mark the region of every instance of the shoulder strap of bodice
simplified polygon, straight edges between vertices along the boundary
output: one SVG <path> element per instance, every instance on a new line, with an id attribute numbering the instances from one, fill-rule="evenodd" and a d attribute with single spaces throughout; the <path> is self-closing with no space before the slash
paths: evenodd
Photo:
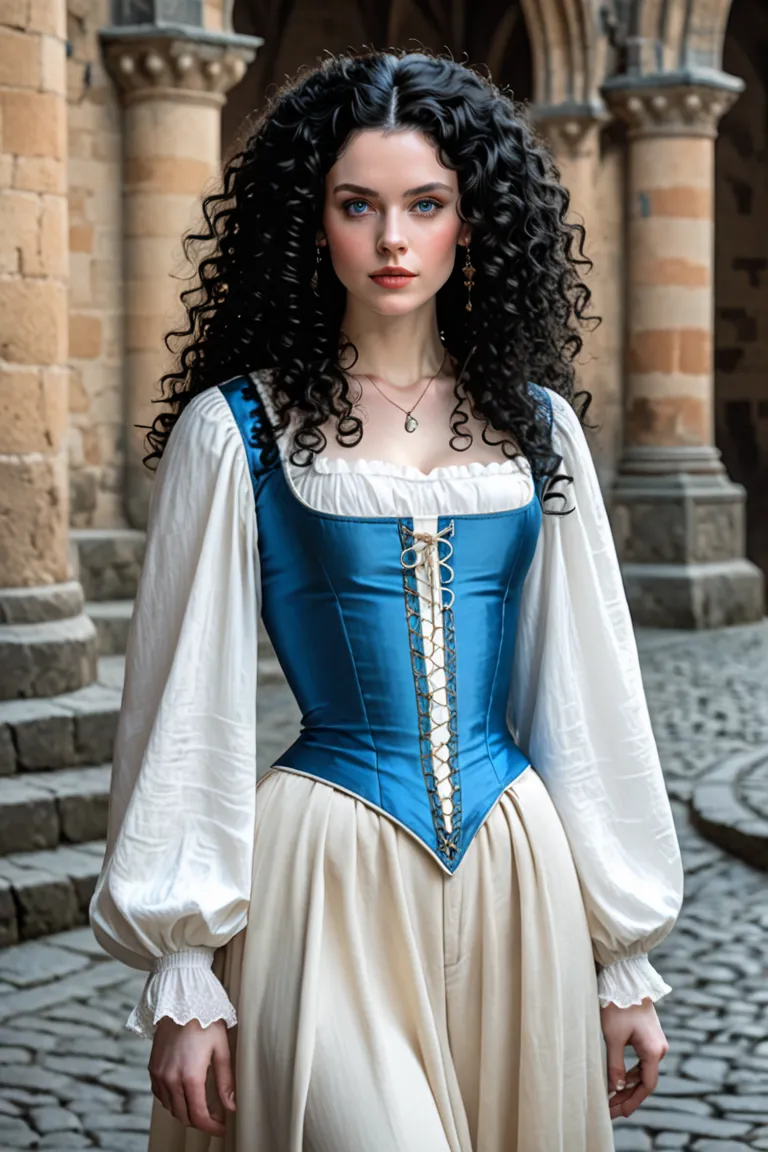
<path id="1" fill-rule="evenodd" d="M 539 385 L 529 381 L 528 387 L 533 396 L 540 408 L 543 412 L 546 420 L 549 433 L 551 434 L 553 425 L 554 415 L 551 398 L 546 389 Z M 543 489 L 546 477 L 535 471 L 534 476 L 535 486 L 541 503 L 543 493 Z"/>
<path id="2" fill-rule="evenodd" d="M 544 413 L 546 417 L 548 429 L 551 433 L 553 422 L 553 408 L 550 396 L 546 389 L 536 383 L 528 382 L 528 386 L 535 399 Z"/>
<path id="3" fill-rule="evenodd" d="M 259 429 L 271 423 L 264 396 L 258 384 L 255 374 L 238 376 L 218 386 L 229 405 L 241 434 L 247 455 L 250 473 L 254 489 L 254 494 L 257 499 L 261 488 L 268 475 L 280 467 L 280 459 L 277 445 L 270 451 L 265 449 L 258 443 L 256 434 Z"/>

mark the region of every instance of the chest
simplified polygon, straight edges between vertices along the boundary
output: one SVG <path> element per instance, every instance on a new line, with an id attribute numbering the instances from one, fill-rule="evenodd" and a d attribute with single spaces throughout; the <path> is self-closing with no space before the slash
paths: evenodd
<path id="1" fill-rule="evenodd" d="M 432 394 L 428 392 L 418 401 L 418 396 L 398 395 L 396 405 L 369 386 L 358 390 L 360 397 L 351 412 L 362 424 L 362 435 L 356 444 L 337 440 L 337 417 L 330 416 L 321 427 L 327 443 L 321 455 L 330 461 L 385 460 L 427 476 L 439 470 L 460 465 L 501 463 L 520 452 L 513 436 L 486 426 L 486 421 L 474 413 L 467 397 L 458 402 L 449 386 Z"/>

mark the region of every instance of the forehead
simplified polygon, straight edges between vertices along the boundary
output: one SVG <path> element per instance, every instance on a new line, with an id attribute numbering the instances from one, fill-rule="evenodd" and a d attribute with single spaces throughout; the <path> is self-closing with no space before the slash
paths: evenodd
<path id="1" fill-rule="evenodd" d="M 446 168 L 440 163 L 436 147 L 419 131 L 410 129 L 385 132 L 377 129 L 366 129 L 354 133 L 326 177 L 326 187 L 332 192 L 335 185 L 341 182 L 352 182 L 369 186 L 384 194 L 399 194 L 406 189 L 431 181 L 440 181 L 458 190 L 458 181 L 455 171 Z"/>

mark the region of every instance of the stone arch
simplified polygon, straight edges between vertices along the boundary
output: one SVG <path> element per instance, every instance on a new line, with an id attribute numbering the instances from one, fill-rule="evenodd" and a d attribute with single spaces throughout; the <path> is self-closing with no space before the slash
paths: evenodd
<path id="1" fill-rule="evenodd" d="M 528 31 L 533 59 L 534 86 L 533 101 L 538 107 L 566 104 L 589 104 L 597 99 L 597 88 L 603 77 L 600 73 L 601 41 L 596 3 L 591 0 L 521 0 L 521 6 Z"/>
<path id="2" fill-rule="evenodd" d="M 630 52 L 630 71 L 637 71 L 643 74 L 721 68 L 725 31 L 732 0 L 694 0 L 687 4 L 671 4 L 666 0 L 635 0 L 631 12 L 628 44 Z"/>

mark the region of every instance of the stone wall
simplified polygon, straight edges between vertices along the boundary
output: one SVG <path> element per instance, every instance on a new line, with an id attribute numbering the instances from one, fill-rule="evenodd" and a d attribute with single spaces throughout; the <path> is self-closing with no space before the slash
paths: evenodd
<path id="1" fill-rule="evenodd" d="M 123 328 L 121 111 L 113 85 L 102 65 L 97 32 L 109 19 L 109 0 L 68 0 L 68 86 L 70 254 L 70 419 L 69 446 L 71 526 L 78 527 L 124 526 L 122 504 L 124 461 L 122 398 Z"/>
<path id="2" fill-rule="evenodd" d="M 67 578 L 65 437 L 67 413 L 66 237 L 64 63 L 64 28 L 61 10 L 55 0 L 2 0 L 0 11 L 0 586 L 27 587 L 60 583 Z"/>
<path id="3" fill-rule="evenodd" d="M 71 372 L 69 450 L 71 527 L 126 527 L 127 402 L 125 391 L 125 351 L 126 265 L 124 245 L 132 244 L 132 236 L 122 234 L 126 225 L 124 210 L 124 117 L 119 94 L 105 69 L 97 32 L 110 23 L 110 0 L 68 0 L 68 90 L 70 254 L 70 358 Z M 224 0 L 206 0 L 204 7 L 206 27 L 218 31 L 226 21 Z M 155 380 L 147 382 L 147 392 L 156 395 Z M 204 141 L 200 143 L 201 158 L 206 149 Z"/>
<path id="4" fill-rule="evenodd" d="M 584 212 L 587 235 L 584 252 L 593 260 L 595 267 L 585 278 L 594 295 L 588 311 L 601 316 L 602 322 L 593 332 L 583 331 L 584 346 L 577 362 L 577 387 L 589 388 L 593 397 L 587 416 L 587 423 L 596 427 L 586 432 L 604 495 L 609 503 L 611 489 L 622 447 L 623 425 L 623 363 L 625 302 L 623 290 L 625 271 L 623 242 L 624 226 L 624 150 L 623 131 L 617 125 L 608 125 L 601 133 L 599 162 L 592 200 Z"/>

